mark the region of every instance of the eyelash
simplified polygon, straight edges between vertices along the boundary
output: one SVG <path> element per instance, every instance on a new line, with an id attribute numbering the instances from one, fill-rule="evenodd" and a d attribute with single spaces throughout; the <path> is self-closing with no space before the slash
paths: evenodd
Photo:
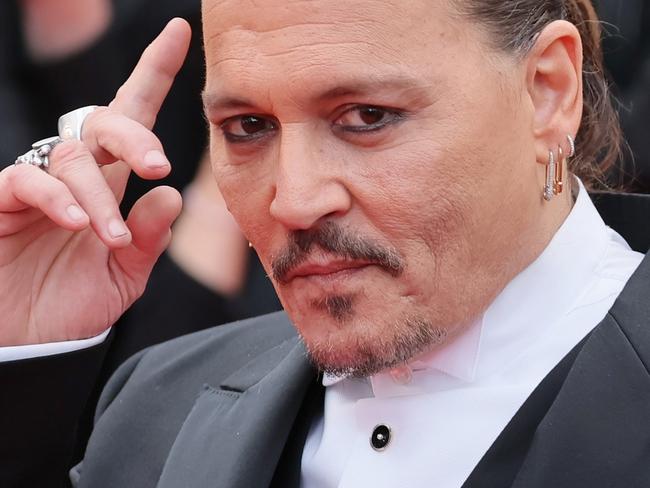
<path id="1" fill-rule="evenodd" d="M 265 116 L 249 114 L 231 117 L 224 120 L 218 125 L 222 132 L 226 141 L 232 144 L 238 144 L 253 143 L 265 138 L 271 132 L 277 130 L 278 124 L 275 120 Z M 356 105 L 346 109 L 337 116 L 337 120 L 344 116 L 356 110 L 371 109 L 375 109 L 384 112 L 387 120 L 363 126 L 342 125 L 334 123 L 334 128 L 337 132 L 357 134 L 363 134 L 376 133 L 389 126 L 402 122 L 407 116 L 406 112 L 399 110 L 390 108 L 371 105 Z M 231 123 L 247 117 L 255 117 L 260 119 L 271 125 L 271 128 L 262 131 L 247 135 L 236 135 L 225 130 L 226 126 Z"/>
<path id="2" fill-rule="evenodd" d="M 366 109 L 374 109 L 385 113 L 386 119 L 373 124 L 363 125 L 364 126 L 342 125 L 334 124 L 337 130 L 356 134 L 360 134 L 377 132 L 384 128 L 398 123 L 404 120 L 407 115 L 404 111 L 390 108 L 371 105 L 356 105 L 342 112 L 337 118 L 338 119 L 349 113 Z"/>
<path id="3" fill-rule="evenodd" d="M 234 144 L 249 143 L 258 141 L 268 135 L 272 131 L 276 130 L 278 126 L 278 123 L 268 117 L 254 114 L 247 114 L 231 117 L 226 119 L 219 124 L 218 125 L 222 132 L 227 142 Z M 242 120 L 247 117 L 254 117 L 265 121 L 271 125 L 271 129 L 267 129 L 259 132 L 243 136 L 230 133 L 225 130 L 225 127 L 229 124 L 238 120 Z"/>

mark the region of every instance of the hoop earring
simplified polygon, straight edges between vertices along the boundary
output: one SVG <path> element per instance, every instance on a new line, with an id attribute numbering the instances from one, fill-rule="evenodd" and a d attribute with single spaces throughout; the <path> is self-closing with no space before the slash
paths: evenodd
<path id="1" fill-rule="evenodd" d="M 546 201 L 550 201 L 554 195 L 555 175 L 556 166 L 555 157 L 554 153 L 549 149 L 549 160 L 546 166 L 546 182 L 544 188 L 543 196 Z"/>
<path id="2" fill-rule="evenodd" d="M 576 152 L 576 147 L 575 142 L 572 136 L 570 135 L 566 135 L 567 139 L 569 143 L 570 149 L 570 151 L 567 158 L 571 158 L 575 156 Z"/>

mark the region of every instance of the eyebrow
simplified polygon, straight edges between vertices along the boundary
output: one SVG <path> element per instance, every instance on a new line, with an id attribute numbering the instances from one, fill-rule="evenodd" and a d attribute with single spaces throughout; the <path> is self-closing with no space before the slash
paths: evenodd
<path id="1" fill-rule="evenodd" d="M 232 110 L 236 109 L 249 108 L 255 106 L 252 102 L 246 99 L 230 96 L 225 96 L 210 92 L 204 90 L 202 94 L 203 106 L 206 111 L 211 110 L 215 111 L 224 110 Z"/>
<path id="2" fill-rule="evenodd" d="M 380 78 L 358 82 L 343 83 L 330 88 L 317 95 L 314 99 L 316 101 L 323 101 L 350 96 L 381 92 L 383 90 L 424 90 L 424 84 L 419 80 L 414 78 L 403 76 L 398 77 Z"/>
<path id="3" fill-rule="evenodd" d="M 342 82 L 328 88 L 312 97 L 311 102 L 323 102 L 349 96 L 364 95 L 389 90 L 415 91 L 421 96 L 426 95 L 424 87 L 429 86 L 418 79 L 404 76 L 378 78 L 370 80 Z M 225 110 L 250 109 L 257 105 L 250 100 L 245 98 L 212 92 L 206 89 L 202 94 L 203 103 L 205 111 L 220 111 Z"/>

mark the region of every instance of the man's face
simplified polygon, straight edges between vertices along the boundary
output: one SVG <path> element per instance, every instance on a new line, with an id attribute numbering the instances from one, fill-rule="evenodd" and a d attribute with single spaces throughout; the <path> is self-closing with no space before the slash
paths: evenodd
<path id="1" fill-rule="evenodd" d="M 532 129 L 533 108 L 525 99 L 524 72 L 512 58 L 489 52 L 484 34 L 450 10 L 446 1 L 422 0 L 267 0 L 260 2 L 233 0 L 205 0 L 203 16 L 207 66 L 206 111 L 211 127 L 211 155 L 217 180 L 228 206 L 257 251 L 283 303 L 317 364 L 330 372 L 366 375 L 400 363 L 434 346 L 479 316 L 523 261 L 518 250 L 526 246 L 527 229 L 539 203 Z"/>

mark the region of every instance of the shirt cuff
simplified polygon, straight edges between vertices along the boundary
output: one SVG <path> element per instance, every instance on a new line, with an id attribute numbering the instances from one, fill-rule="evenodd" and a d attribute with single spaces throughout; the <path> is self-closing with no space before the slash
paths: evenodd
<path id="1" fill-rule="evenodd" d="M 13 346 L 8 346 L 0 347 L 0 362 L 7 362 L 48 356 L 62 354 L 92 347 L 103 342 L 110 333 L 111 327 L 101 334 L 87 339 L 29 345 Z"/>

